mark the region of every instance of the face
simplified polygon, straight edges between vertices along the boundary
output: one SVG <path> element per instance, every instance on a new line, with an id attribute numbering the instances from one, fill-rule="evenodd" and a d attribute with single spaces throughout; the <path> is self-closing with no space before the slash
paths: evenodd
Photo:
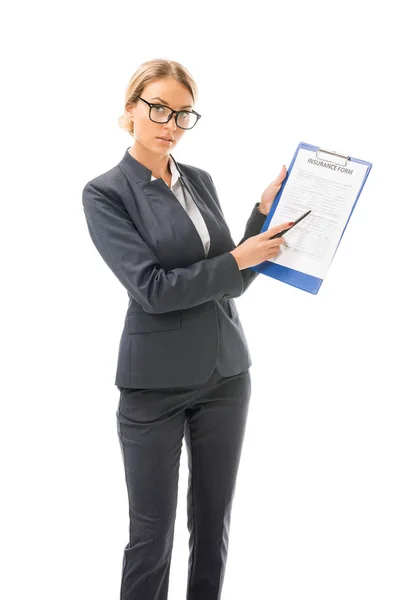
<path id="1" fill-rule="evenodd" d="M 163 155 L 168 154 L 176 145 L 186 130 L 177 127 L 175 120 L 175 115 L 166 123 L 161 124 L 153 122 L 149 118 L 149 106 L 139 99 L 135 105 L 127 108 L 129 114 L 131 119 L 134 123 L 134 132 L 135 142 L 146 148 L 146 149 L 159 155 Z M 175 110 L 186 109 L 190 110 L 194 109 L 192 96 L 188 89 L 173 78 L 164 78 L 153 82 L 146 85 L 140 96 L 149 102 L 155 104 L 163 104 Z M 172 138 L 173 142 L 164 142 L 158 139 L 158 137 Z"/>

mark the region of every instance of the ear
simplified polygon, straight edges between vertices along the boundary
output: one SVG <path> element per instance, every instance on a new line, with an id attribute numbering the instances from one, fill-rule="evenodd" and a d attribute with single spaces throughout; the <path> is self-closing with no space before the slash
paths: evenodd
<path id="1" fill-rule="evenodd" d="M 132 120 L 134 116 L 135 115 L 137 102 L 134 103 L 126 105 L 125 109 L 125 113 L 128 118 L 128 119 Z"/>

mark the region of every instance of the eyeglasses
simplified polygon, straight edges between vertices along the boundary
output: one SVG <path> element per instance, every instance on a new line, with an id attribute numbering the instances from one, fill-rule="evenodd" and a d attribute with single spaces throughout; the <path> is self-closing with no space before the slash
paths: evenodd
<path id="1" fill-rule="evenodd" d="M 167 123 L 175 113 L 175 116 L 176 125 L 183 129 L 190 129 L 194 127 L 197 122 L 201 117 L 201 115 L 195 111 L 183 110 L 174 110 L 164 105 L 151 103 L 140 97 L 138 98 L 149 106 L 149 117 L 151 121 L 158 123 Z"/>

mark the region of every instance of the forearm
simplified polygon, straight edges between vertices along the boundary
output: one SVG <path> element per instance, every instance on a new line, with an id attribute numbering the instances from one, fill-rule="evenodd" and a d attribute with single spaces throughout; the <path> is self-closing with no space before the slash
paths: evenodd
<path id="1" fill-rule="evenodd" d="M 244 235 L 236 247 L 243 243 L 249 237 L 259 234 L 264 224 L 267 215 L 262 213 L 258 209 L 259 203 L 256 203 L 247 222 Z M 231 295 L 231 297 L 235 298 L 244 293 L 260 273 L 248 268 L 240 270 L 243 282 L 243 291 L 238 295 Z"/>
<path id="2" fill-rule="evenodd" d="M 189 266 L 166 271 L 154 253 L 141 237 L 122 204 L 105 191 L 89 183 L 83 189 L 83 206 L 89 232 L 92 240 L 103 259 L 129 293 L 143 308 L 145 312 L 154 314 L 186 309 L 213 300 L 217 300 L 227 295 L 240 296 L 243 289 L 243 278 L 233 255 L 229 252 L 207 259 L 201 260 Z"/>

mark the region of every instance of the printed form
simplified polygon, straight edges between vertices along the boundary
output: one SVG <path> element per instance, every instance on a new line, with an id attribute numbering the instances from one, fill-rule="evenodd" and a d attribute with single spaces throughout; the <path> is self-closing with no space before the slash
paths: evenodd
<path id="1" fill-rule="evenodd" d="M 315 151 L 300 148 L 268 228 L 285 222 L 294 220 L 311 208 L 311 213 L 284 235 L 285 243 L 281 247 L 281 252 L 271 262 L 323 279 L 332 260 L 366 173 L 367 165 L 348 160 L 345 166 L 317 157 Z"/>

